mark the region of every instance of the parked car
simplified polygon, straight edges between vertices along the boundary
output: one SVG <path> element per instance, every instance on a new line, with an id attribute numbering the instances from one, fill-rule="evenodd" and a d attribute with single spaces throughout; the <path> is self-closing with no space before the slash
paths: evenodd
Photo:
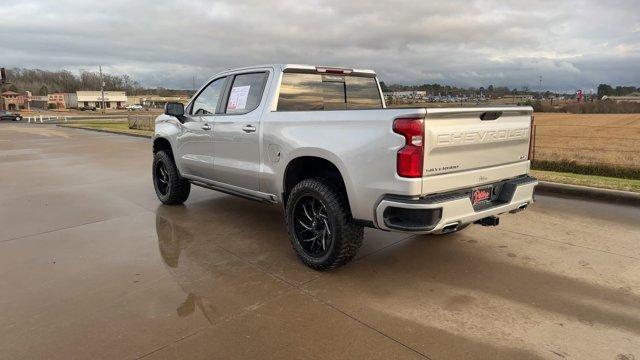
<path id="1" fill-rule="evenodd" d="M 22 120 L 22 116 L 18 113 L 2 110 L 0 110 L 0 119 L 3 120 L 20 121 Z"/>
<path id="2" fill-rule="evenodd" d="M 86 105 L 88 106 L 80 106 L 78 109 L 82 111 L 96 111 L 96 107 L 91 105 Z"/>
<path id="3" fill-rule="evenodd" d="M 305 264 L 316 270 L 326 270 L 345 264 L 355 256 L 363 240 L 363 227 L 417 234 L 444 234 L 459 231 L 474 223 L 489 226 L 499 225 L 498 215 L 523 210 L 532 203 L 536 179 L 528 175 L 530 168 L 532 107 L 478 108 L 386 108 L 376 75 L 374 71 L 297 65 L 270 65 L 225 71 L 212 77 L 187 104 L 169 103 L 156 121 L 153 145 L 153 183 L 157 196 L 163 204 L 174 205 L 187 201 L 191 184 L 259 201 L 283 204 L 286 226 L 295 252 Z"/>
<path id="4" fill-rule="evenodd" d="M 125 107 L 128 111 L 136 111 L 145 109 L 143 107 L 143 106 L 137 104 L 133 104 Z"/>

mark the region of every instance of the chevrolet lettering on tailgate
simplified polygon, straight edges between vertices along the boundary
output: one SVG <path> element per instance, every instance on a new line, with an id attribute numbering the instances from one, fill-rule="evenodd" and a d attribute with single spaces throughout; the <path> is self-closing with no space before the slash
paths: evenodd
<path id="1" fill-rule="evenodd" d="M 486 130 L 453 132 L 440 134 L 437 135 L 436 146 L 446 146 L 468 144 L 475 144 L 495 142 L 508 141 L 520 139 L 527 139 L 529 134 L 529 128 L 514 128 L 512 129 Z"/>

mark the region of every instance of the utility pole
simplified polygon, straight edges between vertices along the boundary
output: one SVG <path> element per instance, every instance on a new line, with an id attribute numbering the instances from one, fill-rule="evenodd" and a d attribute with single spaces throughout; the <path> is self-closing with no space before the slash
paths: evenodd
<path id="1" fill-rule="evenodd" d="M 0 68 L 0 87 L 4 86 L 6 83 L 6 71 L 4 67 L 2 68 Z M 0 98 L 0 110 L 4 109 L 5 104 L 4 103 L 4 99 Z"/>
<path id="2" fill-rule="evenodd" d="M 192 85 L 193 85 L 192 87 L 194 95 L 195 93 L 195 75 L 194 74 L 192 81 L 193 79 Z"/>
<path id="3" fill-rule="evenodd" d="M 540 97 L 543 98 L 542 93 L 542 77 L 540 74 L 539 79 L 539 89 Z"/>
<path id="4" fill-rule="evenodd" d="M 105 114 L 105 105 L 104 90 L 104 86 L 105 84 L 103 80 L 103 76 L 101 66 L 99 66 L 100 79 L 101 87 L 101 106 L 102 114 Z"/>

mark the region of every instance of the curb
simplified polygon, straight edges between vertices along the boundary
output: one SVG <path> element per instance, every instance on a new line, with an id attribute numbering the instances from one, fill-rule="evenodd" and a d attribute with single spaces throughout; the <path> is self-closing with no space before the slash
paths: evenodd
<path id="1" fill-rule="evenodd" d="M 101 129 L 89 128 L 78 127 L 65 125 L 63 124 L 59 124 L 55 126 L 73 129 L 77 129 L 98 132 L 107 133 L 121 135 L 136 137 L 143 138 L 147 138 L 151 139 L 153 135 L 136 134 L 132 133 L 122 132 L 110 130 Z"/>
<path id="2" fill-rule="evenodd" d="M 640 206 L 640 193 L 625 191 L 590 187 L 586 186 L 574 185 L 558 183 L 543 181 L 539 181 L 536 191 L 537 194 L 546 195 L 557 195 L 592 200 L 596 199 L 606 201 Z"/>

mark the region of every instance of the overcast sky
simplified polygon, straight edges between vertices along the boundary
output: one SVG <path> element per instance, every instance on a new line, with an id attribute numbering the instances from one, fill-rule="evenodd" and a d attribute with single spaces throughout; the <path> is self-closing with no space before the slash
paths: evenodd
<path id="1" fill-rule="evenodd" d="M 418 84 L 436 82 L 462 86 L 506 85 L 512 87 L 538 89 L 539 76 L 543 76 L 543 88 L 558 90 L 591 89 L 601 82 L 640 86 L 640 0 L 531 1 L 510 0 L 448 1 L 297 0 L 276 2 L 260 1 L 160 1 L 156 0 L 46 1 L 2 1 L 0 5 L 0 66 L 50 69 L 97 70 L 98 64 L 111 74 L 127 73 L 146 86 L 191 88 L 193 75 L 198 85 L 219 70 L 263 63 L 306 63 L 375 69 L 386 83 Z"/>

